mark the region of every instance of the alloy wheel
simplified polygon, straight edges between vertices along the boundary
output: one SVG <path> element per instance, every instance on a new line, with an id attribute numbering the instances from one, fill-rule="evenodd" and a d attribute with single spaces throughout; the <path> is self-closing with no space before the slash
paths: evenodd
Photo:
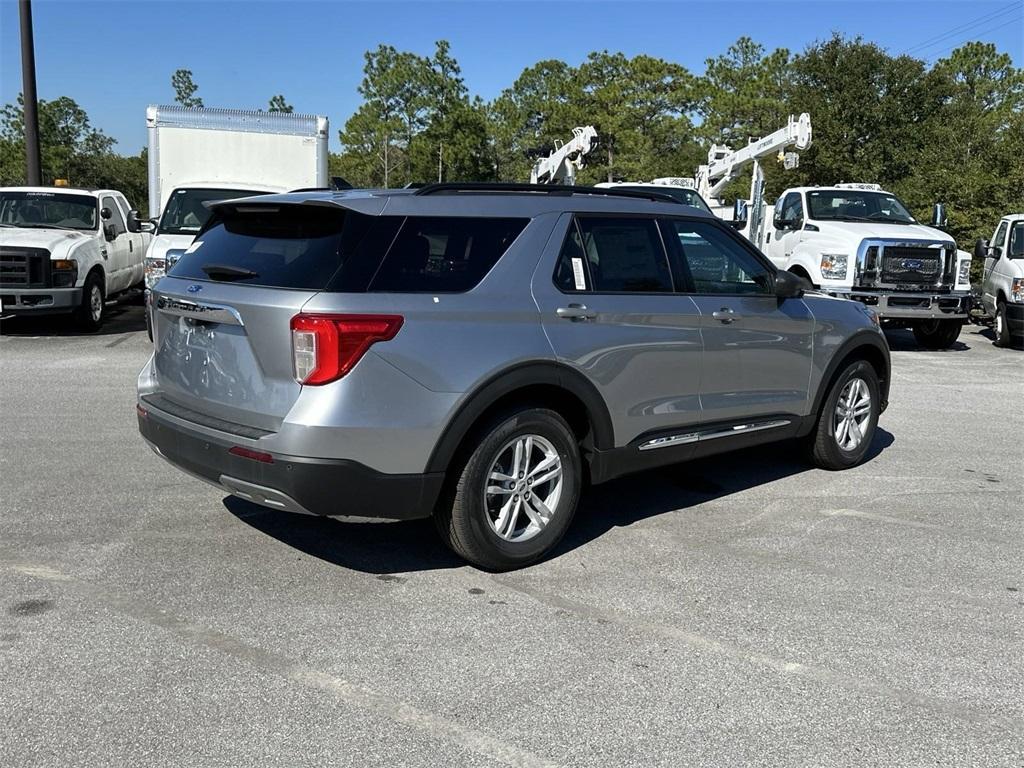
<path id="1" fill-rule="evenodd" d="M 865 381 L 860 378 L 851 378 L 844 386 L 838 399 L 835 410 L 833 424 L 836 442 L 843 451 L 854 451 L 860 446 L 864 439 L 867 424 L 871 416 L 872 404 L 870 391 Z"/>
<path id="2" fill-rule="evenodd" d="M 488 475 L 484 498 L 488 520 L 493 531 L 502 539 L 512 542 L 521 542 L 533 538 L 546 528 L 556 511 L 563 489 L 563 476 L 562 463 L 558 453 L 550 441 L 538 434 L 518 436 L 507 443 L 498 453 Z"/>

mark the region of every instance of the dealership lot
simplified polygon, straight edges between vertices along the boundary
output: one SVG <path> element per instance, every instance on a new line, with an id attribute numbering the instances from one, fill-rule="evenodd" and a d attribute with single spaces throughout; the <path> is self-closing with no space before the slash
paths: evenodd
<path id="1" fill-rule="evenodd" d="M 556 557 L 523 571 L 495 576 L 465 566 L 443 547 L 427 521 L 405 523 L 322 520 L 262 510 L 185 476 L 153 455 L 136 434 L 134 380 L 150 351 L 140 306 L 118 306 L 100 335 L 76 336 L 60 321 L 5 321 L 0 342 L 0 765 L 568 765 L 1019 765 L 1024 759 L 1024 468 L 1023 352 L 993 348 L 990 332 L 969 326 L 950 352 L 922 352 L 907 332 L 892 333 L 894 381 L 870 462 L 840 474 L 809 469 L 790 447 L 771 446 L 615 481 L 589 494 Z"/>

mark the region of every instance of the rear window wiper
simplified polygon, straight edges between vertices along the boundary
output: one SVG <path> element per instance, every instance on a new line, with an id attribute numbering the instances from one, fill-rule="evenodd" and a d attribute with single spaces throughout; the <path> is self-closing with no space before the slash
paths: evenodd
<path id="1" fill-rule="evenodd" d="M 258 277 L 258 273 L 250 269 L 228 265 L 210 264 L 206 264 L 201 267 L 202 271 L 211 279 L 228 281 L 246 279 Z"/>

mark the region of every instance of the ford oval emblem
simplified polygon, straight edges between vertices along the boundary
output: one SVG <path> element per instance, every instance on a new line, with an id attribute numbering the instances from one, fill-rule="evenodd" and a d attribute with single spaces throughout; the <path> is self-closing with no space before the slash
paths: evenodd
<path id="1" fill-rule="evenodd" d="M 900 262 L 901 269 L 910 270 L 920 270 L 924 266 L 923 261 L 916 259 L 905 259 Z"/>
<path id="2" fill-rule="evenodd" d="M 202 285 L 198 284 L 192 284 L 187 287 L 186 291 L 192 294 L 197 293 L 202 290 Z"/>

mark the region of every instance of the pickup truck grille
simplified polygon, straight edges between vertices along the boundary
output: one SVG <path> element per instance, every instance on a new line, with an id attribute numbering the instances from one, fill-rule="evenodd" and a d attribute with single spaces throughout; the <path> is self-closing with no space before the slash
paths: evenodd
<path id="1" fill-rule="evenodd" d="M 50 264 L 50 253 L 47 249 L 35 248 L 24 248 L 0 247 L 0 288 L 11 289 L 47 288 L 51 287 Z"/>

